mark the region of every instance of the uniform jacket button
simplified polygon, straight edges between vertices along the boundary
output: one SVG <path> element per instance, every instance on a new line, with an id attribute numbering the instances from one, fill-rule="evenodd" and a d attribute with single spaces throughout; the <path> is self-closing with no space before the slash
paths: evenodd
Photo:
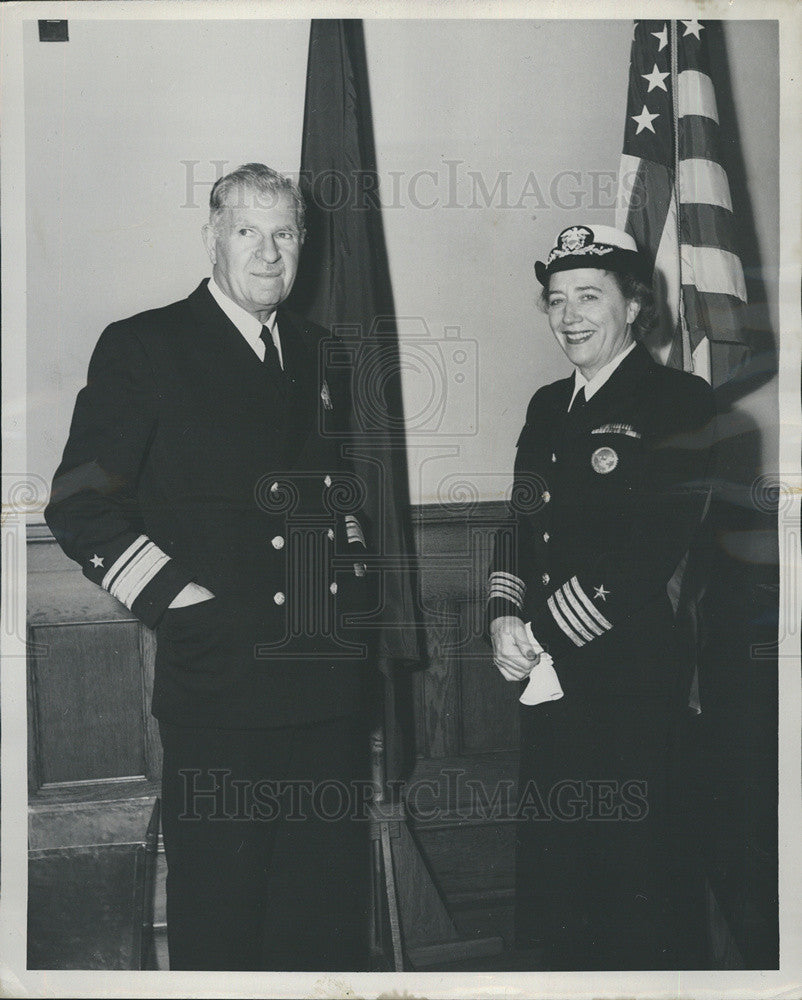
<path id="1" fill-rule="evenodd" d="M 324 478 L 323 483 L 324 481 L 324 484 L 327 488 L 331 486 L 332 482 L 330 475 L 327 474 Z"/>
<path id="2" fill-rule="evenodd" d="M 271 544 L 277 551 L 283 548 L 285 544 L 285 540 L 282 536 L 278 535 L 271 539 Z"/>
<path id="3" fill-rule="evenodd" d="M 334 541 L 335 539 L 335 534 L 334 530 L 330 528 L 330 529 L 327 530 L 327 536 L 330 541 Z"/>
<path id="4" fill-rule="evenodd" d="M 550 535 L 548 532 L 544 532 L 543 537 L 544 542 L 548 543 L 550 539 Z"/>
<path id="5" fill-rule="evenodd" d="M 544 503 L 546 503 L 550 502 L 551 497 L 550 492 L 547 490 L 542 493 L 542 498 Z"/>
<path id="6" fill-rule="evenodd" d="M 556 464 L 557 458 L 555 453 L 552 453 L 551 458 L 551 462 Z"/>
<path id="7" fill-rule="evenodd" d="M 275 492 L 277 491 L 279 487 L 277 482 L 273 482 L 270 488 L 270 492 Z"/>
<path id="8" fill-rule="evenodd" d="M 541 578 L 542 582 L 545 587 L 546 584 L 547 586 L 550 581 L 550 577 L 548 573 L 544 573 Z"/>
<path id="9" fill-rule="evenodd" d="M 336 582 L 332 583 L 331 582 L 329 589 L 332 595 L 336 595 L 338 590 L 338 586 Z"/>
<path id="10" fill-rule="evenodd" d="M 284 605 L 286 598 L 284 593 L 279 591 L 279 592 L 275 593 L 273 598 L 275 605 Z"/>

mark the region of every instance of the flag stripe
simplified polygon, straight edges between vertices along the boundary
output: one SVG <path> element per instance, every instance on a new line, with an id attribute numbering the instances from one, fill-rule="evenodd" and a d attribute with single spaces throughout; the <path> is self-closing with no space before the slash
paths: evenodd
<path id="1" fill-rule="evenodd" d="M 723 371 L 734 373 L 750 360 L 751 349 L 748 343 L 737 343 L 710 341 L 711 369 L 714 379 L 716 371 Z"/>
<path id="2" fill-rule="evenodd" d="M 684 278 L 692 277 L 694 285 L 702 292 L 709 292 L 730 295 L 745 301 L 747 297 L 743 271 L 740 260 L 735 254 L 713 247 L 696 247 L 683 243 L 680 252 Z"/>
<path id="3" fill-rule="evenodd" d="M 687 115 L 679 120 L 679 146 L 686 156 L 720 162 L 721 137 L 719 124 L 709 118 L 697 115 Z"/>
<path id="4" fill-rule="evenodd" d="M 710 160 L 694 158 L 688 158 L 680 161 L 679 167 L 680 199 L 681 204 L 699 203 L 719 205 L 732 211 L 729 187 L 726 174 L 719 164 Z"/>
<path id="5" fill-rule="evenodd" d="M 727 295 L 701 292 L 694 285 L 687 285 L 683 287 L 687 324 L 691 332 L 715 330 L 715 340 L 746 345 L 747 335 L 742 322 L 742 310 L 740 300 Z"/>
<path id="6" fill-rule="evenodd" d="M 733 217 L 730 211 L 718 205 L 694 204 L 696 205 L 682 205 L 680 212 L 680 228 L 683 242 L 698 247 L 718 247 L 733 253 L 737 253 L 733 235 Z"/>
<path id="7" fill-rule="evenodd" d="M 633 191 L 641 163 L 641 158 L 624 153 L 620 158 L 618 178 L 618 194 L 616 208 L 615 227 L 625 231 L 633 198 Z"/>
<path id="8" fill-rule="evenodd" d="M 708 75 L 694 70 L 684 70 L 678 74 L 677 88 L 678 108 L 680 117 L 687 115 L 702 115 L 718 123 L 718 111 L 712 81 Z"/>
<path id="9" fill-rule="evenodd" d="M 632 182 L 632 190 L 629 203 L 630 210 L 625 229 L 631 233 L 640 247 L 648 252 L 653 261 L 656 257 L 671 199 L 671 188 L 668 171 L 663 165 L 646 160 L 641 160 L 635 177 Z"/>
<path id="10" fill-rule="evenodd" d="M 660 241 L 655 263 L 655 270 L 659 274 L 662 287 L 659 292 L 660 302 L 668 312 L 670 320 L 669 329 L 674 330 L 677 326 L 681 280 L 678 235 L 676 217 L 676 198 L 672 191 L 664 226 L 660 232 Z"/>
<path id="11" fill-rule="evenodd" d="M 709 383 L 712 377 L 711 364 L 710 342 L 705 338 L 692 350 L 691 358 L 692 362 L 691 371 L 696 375 L 702 378 Z"/>

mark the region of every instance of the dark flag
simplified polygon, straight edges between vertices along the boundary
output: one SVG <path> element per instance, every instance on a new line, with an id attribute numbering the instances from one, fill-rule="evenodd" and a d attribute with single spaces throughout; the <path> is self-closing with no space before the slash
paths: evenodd
<path id="1" fill-rule="evenodd" d="M 307 200 L 307 242 L 293 296 L 294 308 L 334 333 L 338 339 L 337 354 L 351 398 L 351 419 L 346 448 L 358 475 L 365 482 L 371 534 L 382 569 L 382 607 L 375 651 L 381 663 L 422 659 L 413 578 L 413 541 L 410 517 L 398 341 L 381 214 L 362 24 L 361 20 L 328 19 L 311 21 L 301 164 L 301 185 Z"/>
<path id="2" fill-rule="evenodd" d="M 710 73 L 706 25 L 698 20 L 634 22 L 624 140 L 620 168 L 617 225 L 629 232 L 654 261 L 657 296 L 664 308 L 656 340 L 648 345 L 659 361 L 697 373 L 718 387 L 748 358 L 749 350 L 742 327 L 742 304 L 747 301 L 744 273 L 733 235 L 732 204 L 728 179 L 721 162 L 721 130 L 714 86 Z"/>

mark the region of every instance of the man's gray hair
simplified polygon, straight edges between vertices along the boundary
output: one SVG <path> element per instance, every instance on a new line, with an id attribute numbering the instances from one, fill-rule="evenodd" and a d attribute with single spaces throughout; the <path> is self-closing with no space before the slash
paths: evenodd
<path id="1" fill-rule="evenodd" d="M 289 178 L 261 163 L 248 163 L 221 177 L 214 183 L 210 195 L 210 223 L 215 226 L 226 207 L 236 207 L 238 203 L 245 205 L 249 204 L 245 199 L 246 191 L 256 195 L 250 207 L 272 207 L 280 195 L 289 194 L 295 205 L 296 222 L 302 241 L 305 235 L 305 203 L 298 185 Z"/>

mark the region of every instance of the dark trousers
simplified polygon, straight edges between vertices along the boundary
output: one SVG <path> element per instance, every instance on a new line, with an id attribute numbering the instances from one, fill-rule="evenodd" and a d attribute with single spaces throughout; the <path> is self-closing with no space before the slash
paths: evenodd
<path id="1" fill-rule="evenodd" d="M 364 724 L 349 716 L 305 726 L 267 730 L 237 731 L 178 727 L 159 723 L 164 753 L 162 821 L 167 862 L 167 918 L 171 970 L 364 970 L 368 968 L 367 927 L 369 871 L 368 826 L 360 800 L 367 779 L 368 743 Z"/>
<path id="2" fill-rule="evenodd" d="M 517 843 L 516 937 L 520 948 L 543 947 L 545 968 L 556 970 L 657 969 L 682 967 L 683 959 L 677 954 L 676 899 L 676 856 L 670 762 L 678 712 L 669 642 L 663 650 L 651 650 L 633 661 L 632 650 L 613 649 L 610 659 L 590 661 L 562 673 L 564 699 L 522 710 L 520 784 L 523 797 Z"/>

